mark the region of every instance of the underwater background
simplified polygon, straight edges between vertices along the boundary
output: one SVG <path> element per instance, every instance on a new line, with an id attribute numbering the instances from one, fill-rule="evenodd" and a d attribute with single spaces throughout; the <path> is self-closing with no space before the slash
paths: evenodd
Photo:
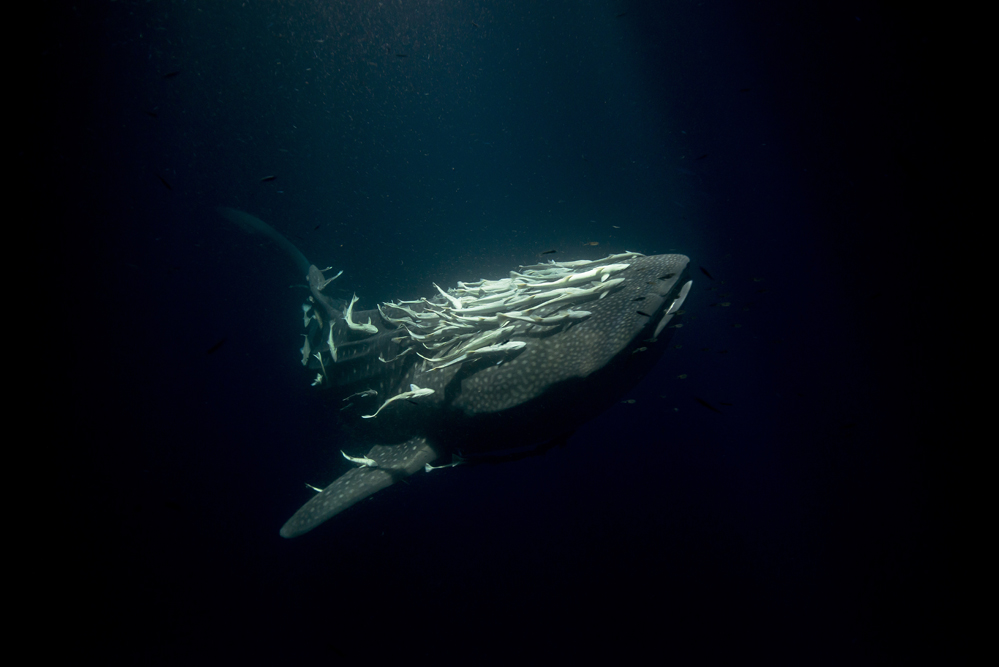
<path id="1" fill-rule="evenodd" d="M 354 664 L 413 658 L 447 664 L 596 658 L 686 664 L 910 664 L 943 649 L 939 615 L 951 576 L 941 555 L 944 413 L 932 391 L 947 365 L 928 330 L 947 257 L 939 226 L 926 225 L 948 198 L 948 175 L 932 169 L 948 141 L 939 133 L 944 39 L 927 17 L 877 2 L 405 1 L 106 2 L 45 4 L 46 35 L 33 55 L 50 86 L 39 102 L 40 142 L 13 134 L 20 162 L 41 168 L 37 225 L 57 254 L 50 272 L 72 344 L 60 354 L 60 444 L 50 451 L 59 476 L 58 514 L 45 531 L 66 557 L 58 575 L 57 605 L 38 619 L 74 631 L 71 654 L 108 664 L 271 663 Z M 216 207 L 244 210 L 274 226 L 318 266 L 345 272 L 329 289 L 367 309 L 384 300 L 413 298 L 545 260 L 594 259 L 625 251 L 687 254 L 694 283 L 670 351 L 640 384 L 543 457 L 420 474 L 373 496 L 303 537 L 285 541 L 277 530 L 312 494 L 348 469 L 337 411 L 300 363 L 304 282 L 284 256 L 225 222 Z"/>

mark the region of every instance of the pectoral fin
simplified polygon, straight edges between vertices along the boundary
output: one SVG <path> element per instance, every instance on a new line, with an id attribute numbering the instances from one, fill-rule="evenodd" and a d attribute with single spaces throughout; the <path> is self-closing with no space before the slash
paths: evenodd
<path id="1" fill-rule="evenodd" d="M 418 437 L 399 445 L 375 445 L 364 457 L 375 461 L 377 465 L 351 469 L 328 486 L 299 509 L 280 530 L 281 536 L 287 538 L 295 537 L 307 532 L 361 500 L 424 468 L 426 464 L 438 459 L 439 453 L 423 439 Z"/>

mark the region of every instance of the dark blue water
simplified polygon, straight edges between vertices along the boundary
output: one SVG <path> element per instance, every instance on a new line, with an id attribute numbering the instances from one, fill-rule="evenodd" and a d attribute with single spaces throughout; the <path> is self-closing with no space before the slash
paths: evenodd
<path id="1" fill-rule="evenodd" d="M 57 396 L 69 428 L 56 457 L 72 501 L 58 497 L 46 529 L 64 555 L 56 625 L 86 630 L 72 650 L 111 663 L 377 664 L 400 659 L 484 665 L 498 659 L 651 658 L 681 664 L 895 664 L 936 649 L 935 599 L 947 583 L 934 551 L 941 465 L 929 387 L 943 364 L 923 331 L 942 259 L 931 255 L 926 218 L 946 197 L 945 184 L 931 185 L 926 165 L 935 150 L 932 61 L 937 35 L 915 18 L 872 3 L 544 2 L 113 3 L 85 8 L 49 6 L 51 31 L 40 57 L 53 82 L 50 131 L 40 151 L 52 189 L 41 204 L 61 253 L 66 384 Z M 497 277 L 553 248 L 559 259 L 595 258 L 627 250 L 690 255 L 694 285 L 674 348 L 625 401 L 578 429 L 566 446 L 523 461 L 421 474 L 376 495 L 303 538 L 283 540 L 277 530 L 310 495 L 304 484 L 326 485 L 345 469 L 335 411 L 300 366 L 302 281 L 284 257 L 226 225 L 216 206 L 242 209 L 271 223 L 317 265 L 345 271 L 335 285 L 370 307 L 379 301 L 432 295 L 434 285 Z"/>

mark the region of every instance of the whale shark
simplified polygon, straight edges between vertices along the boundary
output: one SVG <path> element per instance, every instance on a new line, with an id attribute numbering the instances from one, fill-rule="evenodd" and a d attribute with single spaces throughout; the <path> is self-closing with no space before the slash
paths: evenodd
<path id="1" fill-rule="evenodd" d="M 220 213 L 246 231 L 266 236 L 305 274 L 310 294 L 302 306 L 304 330 L 301 353 L 307 381 L 324 394 L 342 419 L 346 445 L 340 452 L 354 467 L 314 494 L 279 530 L 286 539 L 302 535 L 374 493 L 412 475 L 460 465 L 511 460 L 544 452 L 588 419 L 619 401 L 661 358 L 680 323 L 682 306 L 693 284 L 687 277 L 688 257 L 678 254 L 617 253 L 598 260 L 556 261 L 520 267 L 499 278 L 464 283 L 445 289 L 435 284 L 431 296 L 417 300 L 384 302 L 366 310 L 356 309 L 357 295 L 349 303 L 333 298 L 324 290 L 342 274 L 319 268 L 267 223 L 241 211 L 222 207 Z"/>

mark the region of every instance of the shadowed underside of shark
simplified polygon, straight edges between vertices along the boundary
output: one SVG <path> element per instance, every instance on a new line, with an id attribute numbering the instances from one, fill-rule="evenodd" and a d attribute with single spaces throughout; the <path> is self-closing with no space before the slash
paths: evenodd
<path id="1" fill-rule="evenodd" d="M 300 270 L 307 268 L 311 296 L 303 307 L 305 328 L 302 362 L 317 389 L 328 389 L 353 443 L 369 447 L 362 456 L 342 455 L 356 465 L 305 503 L 279 531 L 287 538 L 301 535 L 368 496 L 416 472 L 478 460 L 505 460 L 539 451 L 616 401 L 656 363 L 666 348 L 691 285 L 685 278 L 688 257 L 674 254 L 647 256 L 628 252 L 594 261 L 556 262 L 520 268 L 503 279 L 462 283 L 446 291 L 437 286 L 434 298 L 381 304 L 373 310 L 354 310 L 356 296 L 347 307 L 324 294 L 324 289 L 337 275 L 328 277 L 266 223 L 239 211 L 219 209 L 223 215 L 246 230 L 266 235 L 289 255 Z"/>

